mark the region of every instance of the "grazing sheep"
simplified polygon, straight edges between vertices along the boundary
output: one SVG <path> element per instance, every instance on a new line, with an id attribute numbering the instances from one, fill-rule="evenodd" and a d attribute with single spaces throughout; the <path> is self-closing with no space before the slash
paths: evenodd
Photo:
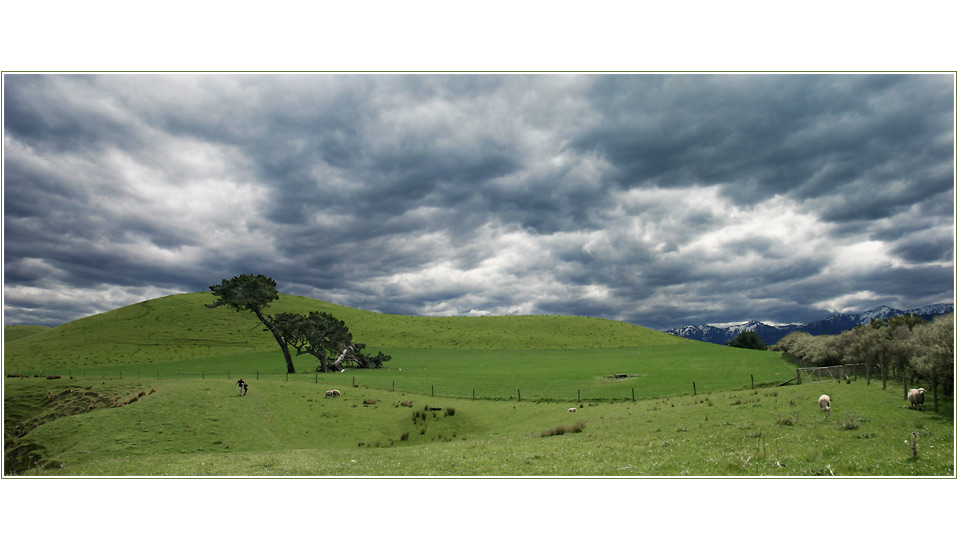
<path id="1" fill-rule="evenodd" d="M 572 413 L 577 412 L 577 409 L 574 407 L 568 409 L 568 412 Z"/>
<path id="2" fill-rule="evenodd" d="M 340 391 L 333 389 L 335 390 L 330 390 L 326 391 L 325 396 L 326 397 L 337 397 L 341 395 Z"/>
<path id="3" fill-rule="evenodd" d="M 830 415 L 830 398 L 827 394 L 821 396 L 818 401 L 821 410 L 827 413 L 823 420 L 828 418 Z"/>
<path id="4" fill-rule="evenodd" d="M 925 389 L 923 388 L 916 389 L 910 389 L 907 396 L 909 403 L 909 408 L 913 408 L 923 410 L 923 406 Z"/>

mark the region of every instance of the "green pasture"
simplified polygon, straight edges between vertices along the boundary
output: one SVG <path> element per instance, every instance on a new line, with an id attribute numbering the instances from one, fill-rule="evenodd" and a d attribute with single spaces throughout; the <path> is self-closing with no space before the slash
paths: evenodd
<path id="1" fill-rule="evenodd" d="M 27 374 L 71 376 L 80 380 L 132 379 L 143 380 L 176 379 L 230 379 L 295 381 L 331 386 L 357 385 L 457 398 L 572 401 L 579 400 L 628 400 L 713 390 L 741 388 L 779 383 L 794 376 L 794 368 L 776 353 L 726 348 L 690 341 L 682 341 L 671 345 L 593 350 L 528 350 L 398 349 L 390 350 L 393 358 L 384 369 L 355 369 L 340 373 L 319 373 L 304 368 L 288 376 L 283 370 L 283 359 L 278 350 L 209 358 L 79 369 L 52 369 Z M 310 363 L 306 357 L 300 357 L 302 365 Z"/>
<path id="2" fill-rule="evenodd" d="M 364 387 L 342 386 L 342 398 L 324 398 L 326 386 L 301 381 L 259 380 L 246 396 L 239 396 L 231 380 L 91 381 L 37 378 L 5 380 L 5 432 L 9 435 L 44 414 L 51 415 L 7 449 L 7 475 L 112 476 L 954 476 L 952 402 L 940 413 L 910 410 L 898 391 L 880 390 L 880 385 L 820 383 L 728 391 L 620 402 L 567 403 L 457 399 Z M 824 392 L 833 397 L 833 411 L 825 420 L 816 400 Z M 542 435 L 563 427 L 568 431 L 561 435 Z M 911 442 L 917 434 L 917 457 Z"/>

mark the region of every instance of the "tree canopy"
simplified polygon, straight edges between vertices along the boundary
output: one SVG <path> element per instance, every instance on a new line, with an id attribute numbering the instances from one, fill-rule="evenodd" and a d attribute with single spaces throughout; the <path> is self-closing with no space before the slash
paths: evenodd
<path id="1" fill-rule="evenodd" d="M 310 354 L 320 360 L 319 371 L 342 370 L 344 365 L 349 364 L 364 368 L 377 368 L 392 358 L 380 352 L 375 356 L 369 356 L 364 352 L 365 344 L 354 342 L 353 337 L 345 323 L 327 312 L 311 312 L 306 315 L 284 312 L 271 316 L 264 312 L 271 302 L 279 298 L 275 281 L 263 275 L 249 275 L 243 274 L 209 287 L 217 299 L 206 307 L 213 308 L 227 306 L 239 312 L 253 312 L 272 334 L 283 352 L 288 373 L 295 373 L 289 347 L 296 349 L 297 355 Z"/>
<path id="2" fill-rule="evenodd" d="M 287 344 L 274 319 L 263 311 L 273 301 L 279 298 L 275 281 L 263 275 L 248 275 L 244 274 L 228 279 L 224 279 L 221 284 L 211 286 L 210 289 L 217 300 L 206 306 L 212 308 L 227 306 L 237 311 L 252 311 L 272 334 L 283 352 L 288 374 L 296 372 Z"/>
<path id="3" fill-rule="evenodd" d="M 747 349 L 765 350 L 767 346 L 761 337 L 755 331 L 743 331 L 730 341 L 727 344 L 728 346 Z"/>
<path id="4" fill-rule="evenodd" d="M 375 358 L 364 354 L 365 344 L 354 342 L 353 337 L 345 323 L 327 312 L 314 312 L 305 315 L 294 313 L 282 313 L 276 316 L 277 326 L 287 342 L 297 350 L 297 355 L 310 354 L 317 358 L 320 363 L 317 370 L 324 372 L 332 370 L 340 370 L 345 363 L 353 364 L 361 368 L 378 368 L 391 357 L 380 352 Z"/>

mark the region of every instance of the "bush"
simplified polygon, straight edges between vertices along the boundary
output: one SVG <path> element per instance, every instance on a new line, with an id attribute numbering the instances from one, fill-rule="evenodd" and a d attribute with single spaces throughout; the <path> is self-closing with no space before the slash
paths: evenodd
<path id="1" fill-rule="evenodd" d="M 456 409 L 452 407 L 448 407 L 445 411 L 445 416 L 454 416 L 456 412 Z"/>
<path id="2" fill-rule="evenodd" d="M 739 334 L 733 339 L 727 343 L 728 346 L 746 349 L 765 350 L 767 346 L 759 335 L 753 331 L 744 331 Z"/>

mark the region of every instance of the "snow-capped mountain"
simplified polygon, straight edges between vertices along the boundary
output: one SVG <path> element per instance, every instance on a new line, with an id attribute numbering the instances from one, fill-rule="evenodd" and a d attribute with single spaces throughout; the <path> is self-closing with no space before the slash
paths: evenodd
<path id="1" fill-rule="evenodd" d="M 767 345 L 772 345 L 788 333 L 802 331 L 813 335 L 838 334 L 861 324 L 867 323 L 874 319 L 886 319 L 902 315 L 915 314 L 927 320 L 954 311 L 954 304 L 935 304 L 908 310 L 900 310 L 883 305 L 868 311 L 852 314 L 835 314 L 824 319 L 808 323 L 774 326 L 755 321 L 720 328 L 709 324 L 669 329 L 664 332 L 685 338 L 724 345 L 742 332 L 752 331 L 759 335 Z"/>

